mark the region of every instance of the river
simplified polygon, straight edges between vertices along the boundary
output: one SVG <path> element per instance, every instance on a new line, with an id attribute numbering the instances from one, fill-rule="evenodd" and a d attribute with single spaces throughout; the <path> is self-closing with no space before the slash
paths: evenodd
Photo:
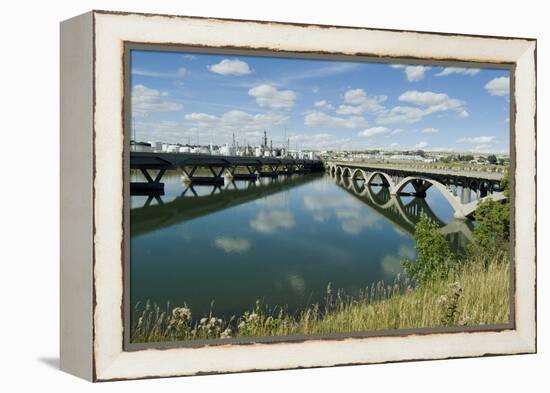
<path id="1" fill-rule="evenodd" d="M 400 259 L 415 259 L 413 231 L 421 212 L 425 212 L 443 227 L 453 222 L 453 209 L 437 190 L 429 189 L 425 199 L 405 196 L 392 205 L 387 188 L 372 186 L 365 192 L 364 186 L 324 174 L 297 175 L 272 179 L 265 178 L 255 183 L 244 181 L 232 183 L 226 181 L 221 189 L 210 186 L 187 188 L 176 171 L 168 171 L 163 178 L 166 193 L 161 197 L 131 196 L 131 242 L 130 301 L 132 305 L 149 301 L 162 307 L 186 305 L 191 308 L 194 319 L 211 314 L 225 318 L 250 310 L 258 299 L 271 306 L 286 305 L 291 313 L 306 305 L 323 301 L 328 285 L 353 296 L 366 287 L 381 280 L 391 283 L 402 270 Z M 452 236 L 454 248 L 464 247 L 468 238 L 461 232 Z M 132 173 L 132 181 L 143 181 L 138 174 Z M 467 233 L 473 226 L 460 223 Z"/>

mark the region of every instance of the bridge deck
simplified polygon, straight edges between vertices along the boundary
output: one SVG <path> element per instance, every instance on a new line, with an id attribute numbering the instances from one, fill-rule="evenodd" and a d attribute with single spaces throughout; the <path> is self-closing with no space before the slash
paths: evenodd
<path id="1" fill-rule="evenodd" d="M 490 172 L 462 171 L 443 169 L 426 169 L 404 168 L 397 165 L 385 164 L 364 163 L 344 162 L 330 162 L 329 165 L 337 165 L 354 169 L 357 168 L 369 170 L 383 170 L 390 174 L 393 172 L 408 176 L 424 176 L 428 175 L 456 177 L 480 180 L 498 181 L 502 180 L 504 176 L 502 173 Z"/>
<path id="2" fill-rule="evenodd" d="M 171 169 L 175 169 L 184 166 L 249 166 L 253 167 L 267 165 L 275 165 L 279 166 L 292 165 L 301 165 L 322 167 L 322 162 L 318 160 L 298 159 L 274 157 L 251 157 L 229 156 L 220 156 L 205 154 L 183 153 L 168 153 L 138 152 L 130 152 L 130 167 L 133 169 L 139 169 L 143 168 L 150 169 L 158 169 L 162 168 Z"/>
<path id="3" fill-rule="evenodd" d="M 130 152 L 130 168 L 140 170 L 146 179 L 147 183 L 130 183 L 130 193 L 143 192 L 148 188 L 158 193 L 163 193 L 164 185 L 161 181 L 163 175 L 166 170 L 179 169 L 183 171 L 188 182 L 196 184 L 224 184 L 223 172 L 228 171 L 231 177 L 251 180 L 255 180 L 258 176 L 263 177 L 276 177 L 280 174 L 286 174 L 316 172 L 321 172 L 324 168 L 322 161 L 301 159 L 273 157 L 256 157 L 220 156 L 205 154 L 177 153 Z M 208 168 L 213 176 L 195 176 L 197 168 Z M 249 173 L 241 174 L 234 172 L 237 167 L 246 167 Z M 151 170 L 160 170 L 154 179 L 148 171 Z"/>

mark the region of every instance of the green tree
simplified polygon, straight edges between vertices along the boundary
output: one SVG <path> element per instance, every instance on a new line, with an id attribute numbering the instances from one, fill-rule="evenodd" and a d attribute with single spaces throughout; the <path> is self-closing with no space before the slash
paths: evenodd
<path id="1" fill-rule="evenodd" d="M 509 188 L 510 186 L 510 182 L 509 173 L 507 172 L 505 172 L 504 176 L 500 183 L 500 186 L 504 193 L 507 199 L 511 198 L 510 197 L 510 192 Z"/>
<path id="2" fill-rule="evenodd" d="M 414 237 L 416 241 L 417 258 L 414 262 L 407 260 L 402 260 L 401 263 L 408 275 L 415 281 L 417 285 L 424 285 L 436 279 L 442 278 L 446 277 L 453 268 L 454 262 L 448 243 L 444 236 L 439 232 L 439 228 L 437 224 L 430 222 L 427 216 L 423 215 L 415 227 L 415 233 Z"/>
<path id="3" fill-rule="evenodd" d="M 491 199 L 487 199 L 480 203 L 475 212 L 475 217 L 477 224 L 473 234 L 474 236 L 473 249 L 478 255 L 481 251 L 484 254 L 490 255 L 492 252 L 502 248 L 509 241 L 510 221 L 510 207 L 508 202 L 495 201 Z"/>
<path id="4" fill-rule="evenodd" d="M 488 162 L 491 164 L 496 164 L 497 162 L 497 157 L 494 155 L 489 155 L 487 158 Z"/>
<path id="5" fill-rule="evenodd" d="M 510 185 L 509 174 L 506 172 L 500 184 L 506 199 L 505 201 L 495 201 L 489 198 L 479 203 L 475 213 L 476 226 L 473 232 L 473 239 L 468 248 L 469 254 L 473 257 L 480 257 L 487 260 L 499 252 L 506 252 L 509 244 L 510 228 L 510 205 L 509 201 L 510 193 L 509 187 Z"/>

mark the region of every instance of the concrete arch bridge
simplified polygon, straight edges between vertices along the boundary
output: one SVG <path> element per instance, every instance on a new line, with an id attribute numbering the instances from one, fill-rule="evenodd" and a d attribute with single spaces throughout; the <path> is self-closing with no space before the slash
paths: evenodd
<path id="1" fill-rule="evenodd" d="M 458 173 L 438 171 L 417 171 L 400 169 L 336 163 L 328 163 L 326 169 L 332 177 L 348 178 L 352 182 L 360 182 L 365 185 L 378 185 L 387 188 L 390 195 L 411 195 L 422 198 L 426 196 L 426 191 L 432 187 L 438 190 L 454 209 L 454 218 L 465 219 L 474 215 L 478 202 L 488 198 L 498 201 L 506 199 L 501 187 L 500 182 L 503 176 L 502 174 L 496 174 Z M 412 188 L 412 192 L 406 190 Z"/>

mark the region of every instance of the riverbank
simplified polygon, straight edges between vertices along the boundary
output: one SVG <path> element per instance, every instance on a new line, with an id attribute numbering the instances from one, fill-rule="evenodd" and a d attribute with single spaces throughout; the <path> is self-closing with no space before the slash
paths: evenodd
<path id="1" fill-rule="evenodd" d="M 509 259 L 506 251 L 495 253 L 490 259 L 471 257 L 463 261 L 462 268 L 447 277 L 414 289 L 407 278 L 398 278 L 393 285 L 378 284 L 366 289 L 359 297 L 348 297 L 340 291 L 334 291 L 328 287 L 324 305 L 315 304 L 295 315 L 290 315 L 281 307 L 271 308 L 258 302 L 251 310 L 238 317 L 233 317 L 226 321 L 210 315 L 197 320 L 193 318 L 192 310 L 184 306 L 174 308 L 169 306 L 163 309 L 150 303 L 136 309 L 137 317 L 131 333 L 131 342 L 156 342 L 182 340 L 264 336 L 281 336 L 311 334 L 322 334 L 449 326 L 468 326 L 502 324 L 509 322 Z"/>

